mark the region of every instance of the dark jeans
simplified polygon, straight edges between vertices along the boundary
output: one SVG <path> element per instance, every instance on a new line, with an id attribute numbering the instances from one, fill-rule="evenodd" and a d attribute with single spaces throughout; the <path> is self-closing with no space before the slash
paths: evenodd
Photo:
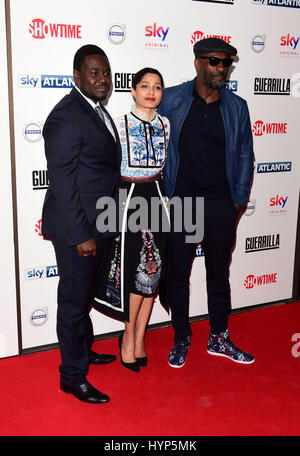
<path id="1" fill-rule="evenodd" d="M 110 241 L 101 241 L 97 246 L 97 256 L 80 257 L 76 246 L 70 247 L 65 239 L 52 239 L 55 251 L 60 278 L 59 279 L 57 299 L 58 304 L 57 313 L 57 334 L 60 347 L 61 359 L 61 363 L 59 367 L 61 378 L 65 383 L 72 384 L 79 384 L 85 381 L 89 365 L 89 352 L 94 339 L 92 323 L 89 314 L 91 302 L 93 295 L 95 275 L 100 262 L 102 261 Z"/>
<path id="2" fill-rule="evenodd" d="M 235 242 L 236 224 L 238 213 L 231 199 L 223 200 L 205 200 L 204 207 L 204 236 L 201 245 L 203 251 L 206 270 L 206 281 L 208 301 L 208 310 L 211 329 L 212 334 L 219 334 L 227 329 L 228 319 L 228 313 L 231 307 L 230 299 L 229 268 L 231 257 L 231 251 Z M 172 314 L 172 323 L 175 330 L 175 343 L 192 334 L 189 319 L 189 288 L 190 274 L 195 254 L 196 244 L 185 243 L 185 232 L 171 233 L 169 241 L 169 266 L 168 299 Z"/>

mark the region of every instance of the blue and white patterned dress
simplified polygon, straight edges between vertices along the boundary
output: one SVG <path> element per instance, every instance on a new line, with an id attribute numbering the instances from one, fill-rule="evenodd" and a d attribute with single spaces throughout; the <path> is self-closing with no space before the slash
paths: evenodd
<path id="1" fill-rule="evenodd" d="M 124 207 L 121 234 L 116 238 L 104 282 L 100 287 L 95 299 L 98 308 L 111 315 L 129 321 L 129 296 L 131 292 L 146 297 L 153 297 L 157 292 L 163 269 L 169 225 L 169 216 L 164 197 L 164 191 L 161 177 L 166 157 L 170 131 L 170 125 L 167 118 L 155 114 L 150 121 L 143 112 L 138 110 L 133 106 L 131 112 L 127 114 L 114 119 L 120 139 L 122 150 L 121 175 L 123 184 L 121 189 L 127 191 Z M 129 228 L 129 220 L 137 211 L 129 205 L 135 196 L 141 198 L 147 203 L 147 221 L 140 221 L 138 232 L 132 232 Z M 151 204 L 155 199 L 161 203 L 161 211 L 155 214 Z"/>

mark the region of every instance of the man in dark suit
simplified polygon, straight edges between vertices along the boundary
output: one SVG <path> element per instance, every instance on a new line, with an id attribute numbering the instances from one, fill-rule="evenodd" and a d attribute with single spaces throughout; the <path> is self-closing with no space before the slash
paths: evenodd
<path id="1" fill-rule="evenodd" d="M 50 184 L 46 194 L 43 208 L 42 227 L 43 235 L 51 238 L 54 246 L 60 278 L 58 288 L 57 332 L 62 361 L 59 367 L 61 391 L 72 394 L 80 400 L 91 403 L 103 403 L 109 401 L 109 397 L 91 385 L 86 378 L 89 364 L 108 364 L 116 359 L 115 355 L 97 354 L 91 350 L 93 339 L 93 329 L 89 311 L 96 271 L 100 264 L 106 261 L 106 257 L 113 233 L 99 233 L 96 228 L 96 219 L 99 213 L 96 209 L 96 201 L 103 196 L 116 197 L 119 185 L 120 173 L 121 150 L 117 132 L 112 119 L 100 102 L 106 100 L 111 84 L 111 72 L 108 59 L 103 50 L 93 45 L 85 45 L 75 53 L 73 71 L 75 86 L 53 109 L 46 120 L 43 132 Z"/>

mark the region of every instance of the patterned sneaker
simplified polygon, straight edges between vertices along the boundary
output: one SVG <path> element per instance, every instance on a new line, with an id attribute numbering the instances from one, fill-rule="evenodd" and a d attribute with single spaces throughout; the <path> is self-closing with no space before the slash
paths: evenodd
<path id="1" fill-rule="evenodd" d="M 168 359 L 168 364 L 172 367 L 176 368 L 180 368 L 183 367 L 186 361 L 188 350 L 189 350 L 191 337 L 187 336 L 185 339 L 179 342 L 175 343 L 172 349 L 169 354 Z"/>
<path id="2" fill-rule="evenodd" d="M 219 335 L 214 335 L 210 333 L 207 347 L 207 351 L 209 354 L 226 357 L 237 363 L 250 364 L 254 362 L 255 358 L 251 355 L 245 352 L 237 347 L 231 342 L 228 329 Z"/>

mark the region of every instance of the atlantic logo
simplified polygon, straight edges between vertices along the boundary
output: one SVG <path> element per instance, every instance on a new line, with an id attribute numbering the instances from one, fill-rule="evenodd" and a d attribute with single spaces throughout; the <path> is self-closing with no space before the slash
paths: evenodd
<path id="1" fill-rule="evenodd" d="M 74 85 L 73 76 L 69 75 L 41 75 L 23 74 L 18 76 L 18 83 L 19 87 L 24 88 L 73 88 Z"/>
<path id="2" fill-rule="evenodd" d="M 49 183 L 48 170 L 33 170 L 32 173 L 32 189 L 35 190 L 41 190 L 48 189 L 49 185 Z"/>
<path id="3" fill-rule="evenodd" d="M 117 92 L 130 92 L 131 90 L 132 84 L 132 80 L 134 76 L 135 73 L 115 73 L 114 78 L 114 91 Z"/>
<path id="4" fill-rule="evenodd" d="M 191 36 L 191 44 L 193 45 L 197 42 L 203 39 L 207 38 L 211 38 L 211 37 L 215 38 L 219 38 L 223 40 L 228 43 L 232 42 L 231 41 L 232 36 L 231 35 L 211 34 L 205 34 L 203 31 L 197 30 L 193 32 Z"/>
<path id="5" fill-rule="evenodd" d="M 290 79 L 281 78 L 254 77 L 254 95 L 290 95 L 291 87 L 291 83 Z"/>
<path id="6" fill-rule="evenodd" d="M 300 0 L 251 0 L 251 3 L 258 5 L 262 5 L 278 7 L 295 8 L 300 8 Z"/>
<path id="7" fill-rule="evenodd" d="M 238 89 L 238 81 L 236 80 L 227 80 L 229 81 L 225 81 L 224 87 L 233 92 L 236 92 Z"/>
<path id="8" fill-rule="evenodd" d="M 278 279 L 277 274 L 278 273 L 273 273 L 269 274 L 265 274 L 261 275 L 254 276 L 256 275 L 251 274 L 246 277 L 244 281 L 244 285 L 246 289 L 252 289 L 256 286 L 261 286 L 265 285 L 276 284 Z"/>
<path id="9" fill-rule="evenodd" d="M 257 136 L 262 136 L 265 134 L 269 135 L 270 134 L 287 134 L 287 122 L 283 122 L 279 123 L 275 122 L 270 123 L 268 122 L 264 122 L 260 120 L 257 120 L 253 125 L 252 130 L 254 135 Z"/>
<path id="10" fill-rule="evenodd" d="M 247 237 L 245 241 L 245 253 L 256 252 L 262 251 L 269 250 L 279 249 L 280 245 L 280 235 L 278 234 L 267 234 L 269 235 L 264 235 L 251 237 Z"/>
<path id="11" fill-rule="evenodd" d="M 48 36 L 52 38 L 67 38 L 80 39 L 82 38 L 81 33 L 81 25 L 74 25 L 58 23 L 51 23 L 47 24 L 44 20 L 39 18 L 34 18 L 29 25 L 29 32 L 34 39 L 44 39 Z"/>
<path id="12" fill-rule="evenodd" d="M 290 172 L 292 169 L 292 162 L 267 162 L 265 163 L 258 163 L 256 167 L 257 173 L 267 173 L 286 172 Z"/>

